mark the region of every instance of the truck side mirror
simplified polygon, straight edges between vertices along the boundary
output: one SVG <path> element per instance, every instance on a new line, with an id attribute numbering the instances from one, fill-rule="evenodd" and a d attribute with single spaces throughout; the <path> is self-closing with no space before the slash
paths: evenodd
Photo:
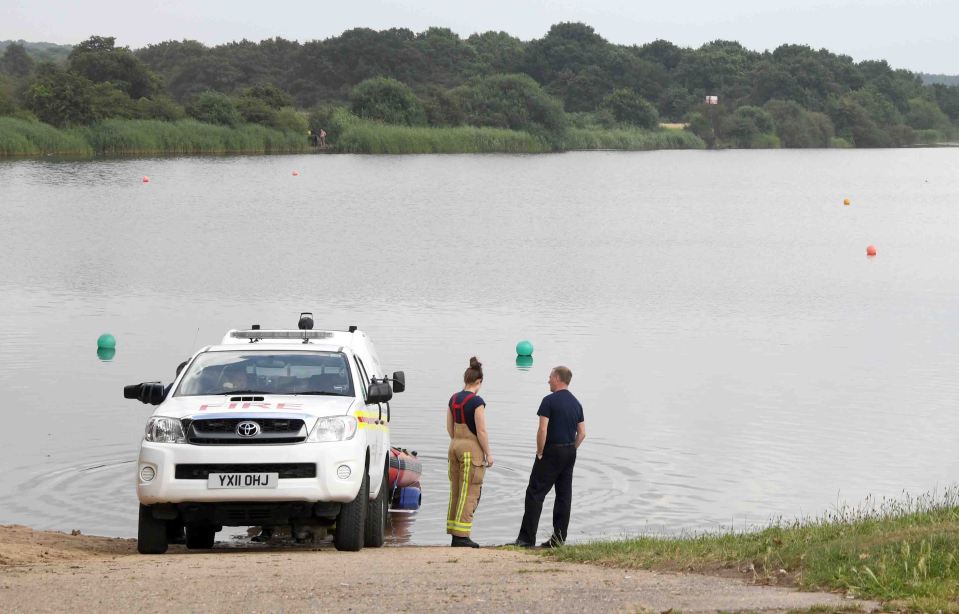
<path id="1" fill-rule="evenodd" d="M 403 371 L 395 371 L 392 378 L 393 382 L 393 393 L 399 393 L 404 392 L 406 387 L 405 384 L 405 375 Z"/>
<path id="2" fill-rule="evenodd" d="M 124 386 L 124 398 L 129 399 L 136 399 L 145 404 L 158 405 L 164 400 L 165 394 L 165 388 L 163 384 L 158 382 L 147 382 L 139 384 Z"/>
<path id="3" fill-rule="evenodd" d="M 392 389 L 387 381 L 379 381 L 373 380 L 368 387 L 367 402 L 371 404 L 374 403 L 385 403 L 391 400 L 392 396 Z"/>

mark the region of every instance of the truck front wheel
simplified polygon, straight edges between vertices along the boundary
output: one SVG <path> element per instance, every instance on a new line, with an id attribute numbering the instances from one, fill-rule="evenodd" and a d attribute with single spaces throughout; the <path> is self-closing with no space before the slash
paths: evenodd
<path id="1" fill-rule="evenodd" d="M 151 510 L 149 506 L 139 505 L 138 537 L 137 546 L 138 552 L 142 554 L 162 554 L 166 552 L 168 548 L 168 544 L 167 525 L 166 521 L 154 518 Z"/>
<path id="2" fill-rule="evenodd" d="M 369 505 L 369 478 L 368 471 L 364 470 L 364 478 L 358 493 L 353 501 L 342 505 L 336 520 L 334 543 L 337 550 L 344 551 L 358 551 L 363 547 L 367 509 Z"/>

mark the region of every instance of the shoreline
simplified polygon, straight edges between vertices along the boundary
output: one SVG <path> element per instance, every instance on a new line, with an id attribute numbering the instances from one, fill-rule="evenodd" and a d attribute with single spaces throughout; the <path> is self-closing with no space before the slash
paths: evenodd
<path id="1" fill-rule="evenodd" d="M 46 159 L 72 161 L 96 161 L 163 158 L 265 157 L 303 155 L 329 155 L 382 156 L 457 155 L 501 155 L 538 156 L 560 155 L 568 153 L 607 153 L 611 152 L 632 153 L 646 153 L 666 151 L 689 151 L 712 152 L 741 151 L 873 151 L 919 149 L 940 149 L 959 148 L 959 142 L 922 144 L 899 147 L 871 148 L 723 148 L 706 149 L 690 148 L 627 149 L 607 148 L 580 148 L 539 152 L 492 151 L 478 152 L 461 151 L 457 152 L 389 153 L 364 153 L 344 151 L 336 151 L 332 148 L 322 151 L 277 151 L 271 152 L 241 151 L 195 152 L 162 151 L 127 153 L 109 153 L 88 155 L 64 153 L 22 154 L 0 154 L 0 162 L 37 161 Z"/>
<path id="2" fill-rule="evenodd" d="M 213 551 L 190 551 L 175 545 L 167 555 L 136 555 L 135 540 L 33 530 L 21 525 L 0 526 L 0 600 L 6 611 L 59 612 L 67 602 L 74 612 L 137 610 L 238 611 L 447 611 L 542 612 L 571 611 L 663 611 L 673 608 L 684 612 L 760 610 L 785 611 L 827 606 L 831 611 L 852 603 L 842 595 L 794 591 L 709 575 L 627 571 L 578 563 L 557 562 L 536 553 L 500 548 L 463 549 L 418 546 L 388 547 L 351 553 L 336 552 L 331 545 L 284 545 L 217 548 Z M 875 605 L 862 603 L 856 611 Z"/>

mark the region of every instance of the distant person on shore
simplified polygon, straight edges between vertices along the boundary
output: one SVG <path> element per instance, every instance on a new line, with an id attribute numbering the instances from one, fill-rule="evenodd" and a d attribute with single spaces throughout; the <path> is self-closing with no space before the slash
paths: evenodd
<path id="1" fill-rule="evenodd" d="M 572 376 L 571 370 L 564 366 L 557 366 L 551 371 L 548 381 L 551 394 L 544 397 L 538 411 L 539 425 L 536 437 L 536 456 L 530 477 L 525 499 L 525 510 L 518 537 L 512 545 L 524 547 L 534 547 L 544 500 L 549 491 L 555 486 L 555 499 L 553 513 L 553 534 L 540 546 L 550 548 L 562 546 L 566 542 L 572 502 L 572 478 L 578 448 L 586 437 L 583 407 L 568 389 Z"/>
<path id="2" fill-rule="evenodd" d="M 490 450 L 485 418 L 485 403 L 478 394 L 483 382 L 482 364 L 473 356 L 464 374 L 464 389 L 451 397 L 446 416 L 446 427 L 451 440 L 448 453 L 450 492 L 447 520 L 447 533 L 452 536 L 451 546 L 479 548 L 478 544 L 470 539 L 473 517 L 479 502 L 486 467 L 493 467 L 493 457 Z"/>
<path id="3" fill-rule="evenodd" d="M 317 147 L 319 144 L 319 136 L 314 130 L 310 129 L 308 133 L 309 138 L 310 142 L 313 147 Z"/>
<path id="4" fill-rule="evenodd" d="M 327 146 L 326 141 L 327 132 L 321 127 L 318 138 L 319 145 L 321 148 L 325 148 Z"/>

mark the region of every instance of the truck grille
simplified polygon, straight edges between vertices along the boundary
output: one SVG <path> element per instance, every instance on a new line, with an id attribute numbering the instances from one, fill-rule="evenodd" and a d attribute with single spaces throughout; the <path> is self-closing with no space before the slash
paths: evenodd
<path id="1" fill-rule="evenodd" d="M 259 464 L 176 464 L 175 469 L 175 479 L 191 479 L 204 480 L 208 479 L 210 473 L 278 473 L 279 479 L 296 478 L 316 478 L 316 463 L 261 463 Z"/>
<path id="2" fill-rule="evenodd" d="M 183 421 L 189 443 L 200 445 L 236 445 L 253 444 L 258 445 L 298 443 L 306 440 L 307 434 L 304 421 L 300 419 L 276 418 L 227 418 L 223 419 L 188 419 Z M 258 427 L 259 431 L 255 436 L 242 437 L 236 432 L 239 424 L 253 421 Z"/>

